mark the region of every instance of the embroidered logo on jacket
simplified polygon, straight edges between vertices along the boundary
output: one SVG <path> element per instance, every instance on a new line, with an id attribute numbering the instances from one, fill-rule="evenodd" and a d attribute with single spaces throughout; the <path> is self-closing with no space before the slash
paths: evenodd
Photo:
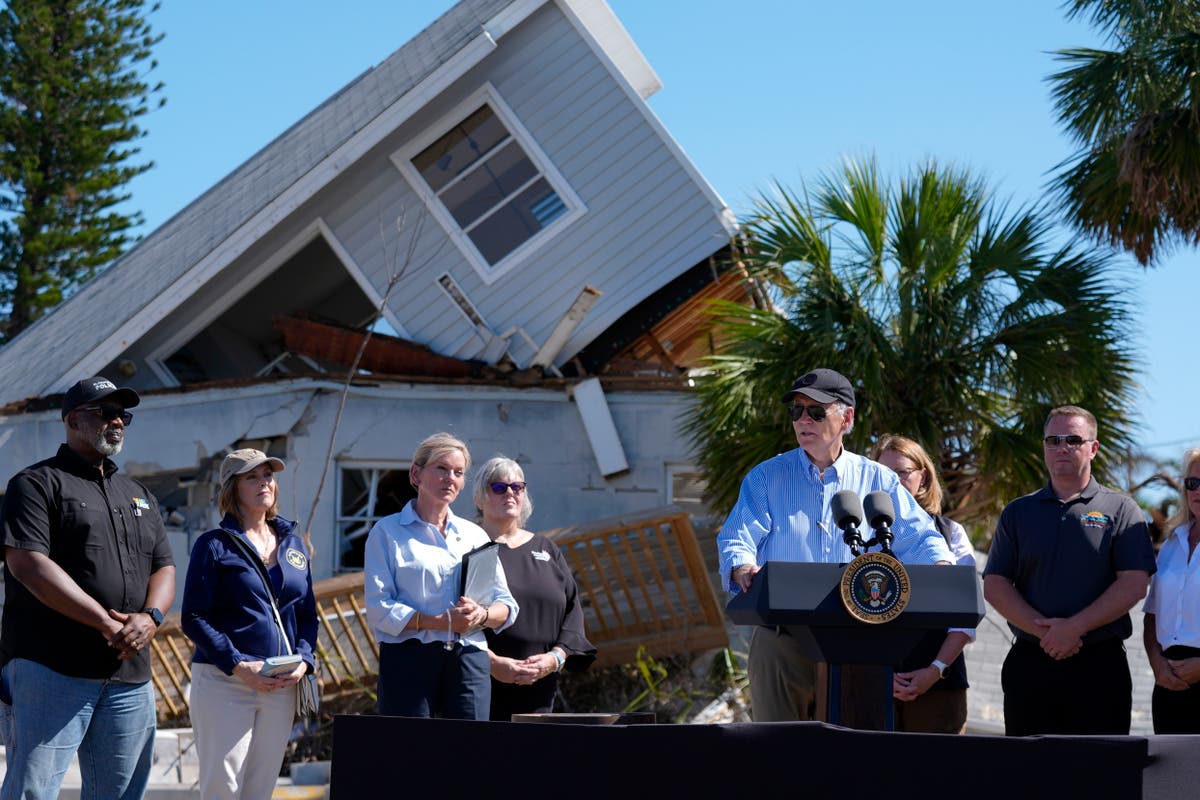
<path id="1" fill-rule="evenodd" d="M 297 569 L 302 570 L 306 568 L 307 560 L 305 554 L 294 548 L 287 548 L 285 555 L 285 559 L 289 564 Z"/>
<path id="2" fill-rule="evenodd" d="M 131 500 L 132 509 L 135 516 L 141 516 L 143 511 L 148 511 L 150 508 L 148 501 L 146 499 L 138 497 L 133 497 Z"/>
<path id="3" fill-rule="evenodd" d="M 532 551 L 531 555 L 535 560 L 544 561 L 549 561 L 551 558 L 550 554 L 544 551 L 538 550 L 540 551 Z"/>
<path id="4" fill-rule="evenodd" d="M 1096 511 L 1092 511 L 1080 517 L 1081 524 L 1086 527 L 1103 528 L 1108 526 L 1111 522 L 1111 518 L 1100 512 Z"/>

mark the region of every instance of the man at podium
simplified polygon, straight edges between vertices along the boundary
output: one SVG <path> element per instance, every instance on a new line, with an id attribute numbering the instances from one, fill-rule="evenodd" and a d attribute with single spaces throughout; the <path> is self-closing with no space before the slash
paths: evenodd
<path id="1" fill-rule="evenodd" d="M 723 525 L 717 539 L 721 584 L 732 593 L 748 590 L 761 566 L 769 561 L 848 563 L 853 557 L 834 518 L 830 500 L 841 490 L 851 490 L 861 496 L 878 489 L 890 495 L 895 509 L 893 552 L 900 561 L 920 564 L 953 563 L 953 555 L 932 520 L 901 485 L 894 471 L 843 448 L 843 438 L 854 427 L 856 393 L 847 377 L 831 369 L 819 368 L 800 376 L 782 399 L 789 405 L 798 447 L 755 466 L 742 482 L 737 503 Z M 748 675 L 754 721 L 794 721 L 814 719 L 816 703 L 816 666 L 793 637 L 781 629 L 756 626 L 750 644 Z"/>

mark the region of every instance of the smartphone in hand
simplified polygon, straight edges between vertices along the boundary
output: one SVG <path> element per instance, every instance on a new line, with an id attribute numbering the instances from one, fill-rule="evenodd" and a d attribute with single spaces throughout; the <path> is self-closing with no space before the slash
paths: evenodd
<path id="1" fill-rule="evenodd" d="M 269 677 L 273 677 L 292 672 L 303 660 L 299 654 L 292 654 L 266 658 L 259 674 Z"/>

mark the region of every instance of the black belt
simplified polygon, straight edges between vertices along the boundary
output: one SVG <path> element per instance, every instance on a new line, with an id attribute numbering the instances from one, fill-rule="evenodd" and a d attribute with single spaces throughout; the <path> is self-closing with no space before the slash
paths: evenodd
<path id="1" fill-rule="evenodd" d="M 1181 645 L 1174 645 L 1163 650 L 1163 655 L 1169 659 L 1174 659 L 1193 658 L 1200 657 L 1200 648 Z"/>

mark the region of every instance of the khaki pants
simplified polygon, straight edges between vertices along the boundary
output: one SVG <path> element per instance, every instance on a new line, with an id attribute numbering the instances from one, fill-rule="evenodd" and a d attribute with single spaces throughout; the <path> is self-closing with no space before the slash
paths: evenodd
<path id="1" fill-rule="evenodd" d="M 752 631 L 747 669 L 751 699 L 751 716 L 755 722 L 805 721 L 815 719 L 816 699 L 816 663 L 804 655 L 795 637 L 779 633 L 773 628 L 758 626 Z"/>
<path id="2" fill-rule="evenodd" d="M 200 795 L 203 800 L 269 800 L 274 792 L 295 715 L 296 688 L 271 692 L 257 692 L 237 678 L 225 675 L 219 668 L 209 664 L 193 663 L 189 704 L 198 758 Z"/>

